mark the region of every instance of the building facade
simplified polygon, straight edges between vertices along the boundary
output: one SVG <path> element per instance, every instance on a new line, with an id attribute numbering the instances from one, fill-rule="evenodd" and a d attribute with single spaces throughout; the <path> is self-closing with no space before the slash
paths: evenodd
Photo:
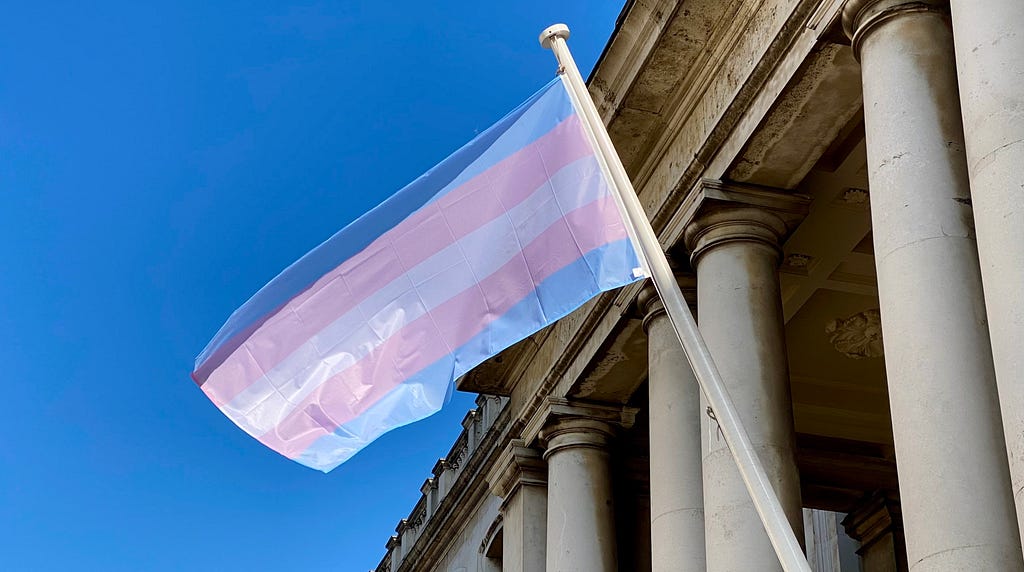
<path id="1" fill-rule="evenodd" d="M 627 3 L 588 86 L 666 252 L 781 502 L 816 571 L 1024 571 L 1020 534 L 1024 477 L 1024 1 L 1006 0 L 637 0 Z M 377 572 L 757 571 L 781 569 L 714 419 L 651 285 L 640 283 L 600 296 L 566 318 L 486 362 L 459 380 L 458 389 L 482 394 L 461 436 L 423 485 L 423 497 L 391 538 Z"/>

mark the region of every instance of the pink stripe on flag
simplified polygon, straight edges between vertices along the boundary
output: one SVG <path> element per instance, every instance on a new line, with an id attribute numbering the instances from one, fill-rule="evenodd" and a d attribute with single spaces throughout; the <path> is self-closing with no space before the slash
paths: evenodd
<path id="1" fill-rule="evenodd" d="M 532 292 L 538 283 L 595 248 L 625 238 L 627 234 L 613 198 L 606 196 L 574 211 L 561 218 L 524 249 L 521 258 L 514 259 L 475 286 L 458 294 L 429 313 L 410 323 L 351 367 L 327 380 L 298 404 L 274 429 L 260 437 L 261 443 L 293 459 L 316 440 L 356 417 L 406 379 L 463 345 Z"/>
<path id="2" fill-rule="evenodd" d="M 202 386 L 205 393 L 219 406 L 228 402 L 334 320 L 355 307 L 377 289 L 401 276 L 405 271 L 504 213 L 527 198 L 557 170 L 593 152 L 574 114 L 536 141 L 418 211 L 384 234 L 364 250 L 318 280 L 314 285 L 291 300 L 261 326 L 213 371 Z"/>

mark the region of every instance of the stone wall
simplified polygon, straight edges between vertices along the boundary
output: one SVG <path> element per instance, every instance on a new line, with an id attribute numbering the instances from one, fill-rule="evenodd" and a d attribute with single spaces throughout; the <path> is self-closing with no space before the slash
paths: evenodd
<path id="1" fill-rule="evenodd" d="M 481 473 L 507 437 L 507 398 L 481 395 L 477 399 L 477 408 L 467 413 L 462 422 L 464 428 L 447 455 L 435 464 L 430 478 L 426 479 L 421 487 L 422 496 L 408 516 L 398 523 L 395 534 L 386 543 L 388 551 L 376 568 L 376 572 L 393 572 L 436 569 L 469 572 L 485 572 L 480 567 L 480 544 L 497 515 L 500 499 L 489 495 Z"/>

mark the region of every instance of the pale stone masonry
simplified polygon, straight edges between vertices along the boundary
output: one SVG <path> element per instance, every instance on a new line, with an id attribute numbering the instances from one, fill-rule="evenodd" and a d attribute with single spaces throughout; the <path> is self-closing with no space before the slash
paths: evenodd
<path id="1" fill-rule="evenodd" d="M 921 570 L 1022 570 L 1020 543 L 1010 483 L 984 303 L 958 95 L 951 24 L 945 1 L 850 0 L 844 10 L 844 28 L 861 63 L 874 248 L 897 461 L 901 474 L 901 494 L 908 559 Z"/>
<path id="2" fill-rule="evenodd" d="M 421 487 L 422 496 L 407 518 L 400 520 L 394 535 L 387 542 L 387 554 L 377 567 L 376 572 L 396 572 L 400 570 L 419 569 L 426 563 L 447 563 L 472 561 L 472 570 L 489 570 L 480 566 L 488 560 L 475 550 L 445 550 L 440 552 L 437 543 L 443 539 L 460 541 L 465 530 L 474 531 L 482 539 L 498 513 L 498 498 L 490 495 L 482 476 L 500 451 L 498 446 L 507 434 L 508 425 L 507 398 L 481 395 L 477 400 L 477 408 L 467 413 L 463 421 L 463 430 L 448 454 L 434 465 L 432 474 Z M 468 504 L 472 512 L 465 511 Z"/>
<path id="3" fill-rule="evenodd" d="M 650 478 L 651 538 L 652 561 L 671 562 L 681 572 L 704 572 L 706 564 L 701 436 L 701 395 L 695 377 L 678 342 L 664 308 L 651 284 L 640 293 L 638 301 L 648 339 L 649 372 L 648 376 L 649 426 L 657 429 L 649 431 L 650 451 Z M 693 275 L 682 275 L 677 279 L 692 310 L 696 308 L 696 281 Z"/>
<path id="4" fill-rule="evenodd" d="M 1017 0 L 989 0 L 981 10 L 974 0 L 953 0 L 951 4 L 955 53 L 965 135 L 965 145 L 987 312 L 992 341 L 995 370 L 1007 443 L 1018 521 L 1024 521 L 1024 359 L 1021 342 L 1024 338 L 1024 306 L 1020 302 L 1024 263 L 1024 210 L 1020 206 L 1024 193 L 1024 94 L 1024 3 Z"/>
<path id="5" fill-rule="evenodd" d="M 804 540 L 814 572 L 1024 571 L 1020 523 L 1024 513 L 1024 45 L 1024 1 L 1006 0 L 637 0 L 626 3 L 604 53 L 587 83 L 695 314 L 790 522 Z M 776 571 L 780 568 L 659 301 L 648 284 L 637 284 L 600 296 L 573 314 L 486 362 L 459 380 L 458 389 L 484 394 L 463 423 L 465 431 L 422 488 L 423 497 L 396 529 L 377 572 Z"/>

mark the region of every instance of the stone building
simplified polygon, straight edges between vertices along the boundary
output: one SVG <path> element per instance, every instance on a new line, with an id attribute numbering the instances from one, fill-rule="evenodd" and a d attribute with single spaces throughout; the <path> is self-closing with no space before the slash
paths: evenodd
<path id="1" fill-rule="evenodd" d="M 806 544 L 815 571 L 883 571 L 1024 570 L 1015 498 L 1024 483 L 1024 37 L 1024 2 L 1018 0 L 638 0 L 627 3 L 588 85 L 695 313 L 790 521 Z M 378 571 L 755 571 L 780 569 L 771 546 L 656 296 L 646 284 L 638 284 L 598 297 L 570 316 L 488 361 L 458 381 L 459 390 L 482 393 L 460 439 L 422 487 L 423 497 L 392 536 Z"/>

